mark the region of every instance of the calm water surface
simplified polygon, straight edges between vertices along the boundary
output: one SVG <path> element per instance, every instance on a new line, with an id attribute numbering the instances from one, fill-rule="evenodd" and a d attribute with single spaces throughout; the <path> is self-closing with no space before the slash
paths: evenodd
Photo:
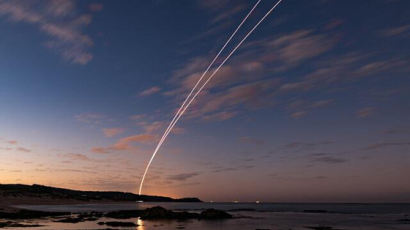
<path id="1" fill-rule="evenodd" d="M 102 212 L 106 211 L 138 209 L 144 209 L 149 207 L 160 206 L 174 210 L 186 210 L 196 212 L 209 208 L 214 208 L 228 211 L 237 218 L 220 221 L 200 221 L 196 220 L 182 221 L 143 221 L 136 218 L 121 220 L 102 218 L 96 221 L 88 221 L 74 224 L 68 223 L 57 223 L 50 220 L 38 220 L 26 223 L 37 223 L 45 226 L 34 229 L 107 229 L 107 227 L 96 224 L 101 221 L 120 221 L 133 222 L 139 225 L 138 227 L 128 228 L 115 228 L 118 229 L 130 229 L 145 230 L 154 229 L 158 230 L 169 229 L 195 229 L 199 230 L 212 229 L 221 229 L 225 230 L 244 229 L 301 230 L 307 230 L 309 226 L 329 226 L 335 229 L 358 230 L 358 229 L 369 230 L 410 230 L 410 221 L 398 221 L 405 219 L 410 219 L 410 204 L 315 204 L 281 203 L 203 203 L 148 203 L 100 204 L 64 205 L 22 205 L 17 207 L 35 210 L 48 211 L 62 211 L 81 212 L 98 211 Z"/>

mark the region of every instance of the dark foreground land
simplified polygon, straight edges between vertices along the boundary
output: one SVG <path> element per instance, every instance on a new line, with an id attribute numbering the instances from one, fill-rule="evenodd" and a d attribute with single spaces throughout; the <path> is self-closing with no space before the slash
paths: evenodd
<path id="1" fill-rule="evenodd" d="M 54 222 L 67 223 L 77 223 L 87 221 L 97 221 L 101 218 L 121 219 L 139 218 L 143 220 L 163 220 L 214 219 L 224 219 L 231 218 L 231 215 L 223 211 L 212 209 L 205 210 L 200 213 L 196 213 L 183 211 L 177 212 L 166 209 L 158 206 L 141 210 L 130 210 L 107 212 L 93 212 L 83 213 L 61 212 L 51 212 L 27 210 L 13 207 L 13 205 L 26 204 L 70 204 L 93 203 L 142 201 L 151 202 L 202 202 L 197 198 L 189 198 L 175 199 L 167 197 L 142 195 L 140 196 L 132 193 L 83 191 L 74 190 L 50 187 L 39 185 L 17 185 L 0 185 L 0 228 L 9 227 L 39 227 L 39 225 L 27 224 L 21 221 L 41 219 L 50 219 Z M 134 227 L 136 223 L 119 221 L 111 221 L 107 222 L 99 221 L 98 225 Z"/>
<path id="2" fill-rule="evenodd" d="M 130 210 L 107 212 L 94 212 L 82 213 L 60 212 L 53 212 L 35 211 L 19 209 L 4 211 L 0 211 L 0 228 L 7 227 L 39 227 L 39 225 L 32 225 L 24 224 L 19 221 L 26 220 L 50 218 L 53 222 L 68 223 L 77 223 L 87 221 L 97 221 L 101 218 L 107 218 L 123 220 L 134 218 L 139 218 L 143 220 L 185 220 L 194 219 L 203 220 L 228 219 L 233 217 L 231 215 L 223 211 L 212 209 L 205 210 L 200 213 L 196 213 L 183 211 L 177 212 L 173 211 L 157 206 L 155 207 L 149 208 L 142 210 Z M 102 221 L 97 223 L 100 225 L 131 227 L 137 225 L 133 222 L 113 221 L 104 222 Z"/>
<path id="3" fill-rule="evenodd" d="M 202 202 L 197 198 L 186 198 L 176 199 L 168 197 L 143 195 L 137 195 L 132 193 L 122 192 L 100 191 L 83 191 L 59 188 L 51 187 L 40 185 L 5 184 L 0 184 L 0 208 L 7 206 L 21 204 L 66 204 L 102 202 L 128 202 L 132 201 L 157 202 Z"/>

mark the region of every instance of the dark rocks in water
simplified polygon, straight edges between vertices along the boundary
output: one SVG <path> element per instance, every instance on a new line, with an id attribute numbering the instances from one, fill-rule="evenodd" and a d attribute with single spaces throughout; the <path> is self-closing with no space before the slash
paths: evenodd
<path id="1" fill-rule="evenodd" d="M 0 222 L 0 228 L 11 227 L 17 228 L 18 227 L 40 227 L 44 225 L 32 224 L 22 224 L 10 221 L 5 221 L 7 222 Z"/>
<path id="2" fill-rule="evenodd" d="M 159 206 L 155 206 L 157 207 L 148 208 L 144 210 L 141 214 L 140 218 L 143 219 L 189 219 L 198 218 L 200 214 L 195 213 L 183 212 L 175 212 L 164 208 Z"/>
<path id="3" fill-rule="evenodd" d="M 114 211 L 106 213 L 105 216 L 106 217 L 117 219 L 124 219 L 135 218 L 140 217 L 142 213 L 145 210 L 123 210 L 121 211 Z"/>
<path id="4" fill-rule="evenodd" d="M 66 215 L 70 215 L 72 213 L 66 212 L 49 212 L 39 211 L 23 210 L 19 210 L 15 212 L 0 212 L 0 219 L 32 219 L 48 217 L 62 216 Z"/>
<path id="5" fill-rule="evenodd" d="M 208 209 L 201 212 L 200 217 L 202 219 L 224 219 L 233 218 L 231 217 L 233 216 L 226 212 L 221 210 L 212 209 Z"/>
<path id="6" fill-rule="evenodd" d="M 110 221 L 108 222 L 98 222 L 99 225 L 105 225 L 113 227 L 134 227 L 138 226 L 138 225 L 132 222 L 122 222 L 114 221 Z"/>
<path id="7" fill-rule="evenodd" d="M 328 213 L 328 211 L 326 210 L 305 210 L 302 212 L 309 213 Z"/>
<path id="8" fill-rule="evenodd" d="M 144 210 L 127 210 L 110 212 L 104 215 L 107 217 L 117 219 L 124 219 L 135 218 L 139 217 L 146 220 L 165 219 L 174 219 L 178 220 L 193 219 L 221 219 L 232 218 L 232 215 L 220 210 L 210 209 L 206 210 L 199 214 L 197 213 L 192 213 L 184 211 L 182 212 L 175 212 L 164 208 L 159 206 L 155 206 L 157 207 L 148 208 Z"/>
<path id="9" fill-rule="evenodd" d="M 410 219 L 406 218 L 397 220 L 399 222 L 405 223 L 409 223 L 410 225 Z"/>
<path id="10" fill-rule="evenodd" d="M 227 211 L 234 212 L 249 211 L 256 211 L 256 209 L 250 208 L 240 208 L 236 209 L 231 209 Z"/>
<path id="11" fill-rule="evenodd" d="M 332 227 L 326 226 L 308 226 L 304 228 L 306 228 L 316 230 L 338 230 L 340 229 L 336 229 Z"/>
<path id="12" fill-rule="evenodd" d="M 53 222 L 68 223 L 77 223 L 85 221 L 85 219 L 84 218 L 76 217 L 66 217 L 68 218 L 58 219 L 60 220 L 56 220 Z"/>

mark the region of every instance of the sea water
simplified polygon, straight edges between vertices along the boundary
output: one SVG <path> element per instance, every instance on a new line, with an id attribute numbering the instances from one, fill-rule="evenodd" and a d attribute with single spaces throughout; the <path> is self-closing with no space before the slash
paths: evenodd
<path id="1" fill-rule="evenodd" d="M 102 226 L 97 224 L 98 222 L 115 221 L 135 222 L 139 227 L 125 228 L 123 227 L 115 229 L 130 229 L 145 230 L 154 229 L 158 230 L 169 229 L 195 229 L 199 230 L 212 229 L 219 229 L 228 230 L 241 229 L 302 230 L 313 229 L 310 227 L 326 226 L 335 229 L 355 230 L 359 229 L 368 230 L 382 230 L 386 229 L 395 230 L 410 230 L 410 204 L 368 204 L 296 203 L 178 203 L 146 202 L 144 203 L 90 204 L 72 205 L 21 205 L 16 207 L 34 210 L 47 211 L 86 212 L 94 211 L 103 212 L 122 210 L 143 209 L 155 206 L 161 206 L 167 209 L 178 211 L 183 211 L 199 212 L 204 209 L 213 208 L 227 211 L 235 217 L 234 219 L 212 221 L 208 220 L 196 220 L 178 221 L 174 220 L 158 221 L 145 221 L 134 218 L 126 220 L 120 220 L 105 218 L 101 218 L 96 221 L 89 221 L 77 223 L 60 223 L 54 222 L 50 219 L 35 220 L 25 223 L 36 223 L 44 226 L 36 228 L 39 229 L 107 229 L 107 226 Z"/>

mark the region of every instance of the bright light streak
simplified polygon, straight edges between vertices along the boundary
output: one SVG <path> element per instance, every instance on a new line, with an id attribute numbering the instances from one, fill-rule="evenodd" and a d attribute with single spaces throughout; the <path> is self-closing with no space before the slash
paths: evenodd
<path id="1" fill-rule="evenodd" d="M 210 68 L 214 63 L 224 49 L 233 37 L 249 16 L 260 2 L 262 0 L 259 0 L 243 20 L 225 44 L 218 53 L 202 75 L 181 106 L 170 123 L 154 151 L 147 165 L 142 178 L 139 189 L 139 195 L 141 195 L 142 189 L 143 184 L 147 173 L 150 166 L 153 160 L 159 149 L 162 145 L 168 135 L 172 130 L 172 129 L 189 106 L 194 100 L 206 85 L 226 62 L 241 45 L 252 33 L 271 12 L 280 4 L 282 0 L 280 0 L 261 18 L 258 22 L 245 36 L 235 47 L 223 61 L 214 71 L 211 75 L 196 92 L 190 100 L 189 99 L 192 94 Z M 189 100 L 187 104 L 186 103 Z"/>

